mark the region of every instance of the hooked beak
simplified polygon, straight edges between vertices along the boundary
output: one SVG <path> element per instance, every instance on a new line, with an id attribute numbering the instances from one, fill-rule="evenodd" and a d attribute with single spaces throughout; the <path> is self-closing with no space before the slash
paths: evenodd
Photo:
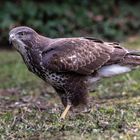
<path id="1" fill-rule="evenodd" d="M 10 38 L 9 39 L 9 46 L 12 47 L 12 42 Z"/>
<path id="2" fill-rule="evenodd" d="M 12 42 L 15 38 L 14 34 L 10 34 L 9 37 L 9 46 L 11 47 L 12 46 Z"/>

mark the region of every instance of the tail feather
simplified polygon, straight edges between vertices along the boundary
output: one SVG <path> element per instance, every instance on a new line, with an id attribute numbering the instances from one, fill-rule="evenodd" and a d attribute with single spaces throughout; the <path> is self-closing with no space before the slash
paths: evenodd
<path id="1" fill-rule="evenodd" d="M 122 61 L 122 64 L 127 65 L 136 66 L 140 65 L 140 51 L 131 51 L 127 53 L 127 54 Z"/>
<path id="2" fill-rule="evenodd" d="M 134 50 L 129 50 L 128 54 L 131 55 L 140 56 L 140 51 Z"/>

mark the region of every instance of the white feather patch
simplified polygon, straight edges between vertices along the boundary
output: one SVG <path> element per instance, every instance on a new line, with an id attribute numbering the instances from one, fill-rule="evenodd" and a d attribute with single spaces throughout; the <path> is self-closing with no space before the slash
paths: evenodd
<path id="1" fill-rule="evenodd" d="M 131 71 L 131 68 L 128 66 L 123 66 L 116 64 L 112 64 L 114 65 L 104 66 L 99 70 L 98 69 L 99 76 L 104 77 L 109 77 L 117 75 Z"/>

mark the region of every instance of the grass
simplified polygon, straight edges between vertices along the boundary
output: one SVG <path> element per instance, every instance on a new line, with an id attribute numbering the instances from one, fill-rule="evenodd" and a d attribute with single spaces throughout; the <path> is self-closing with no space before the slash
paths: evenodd
<path id="1" fill-rule="evenodd" d="M 69 113 L 69 115 L 65 121 L 59 121 L 59 117 L 64 108 L 61 104 L 59 99 L 54 93 L 50 87 L 27 70 L 27 69 L 20 57 L 16 52 L 5 51 L 1 51 L 0 54 L 0 139 L 4 140 L 7 139 L 15 140 L 13 139 L 36 140 L 43 140 L 48 139 L 59 140 L 91 140 L 98 139 L 109 140 L 107 139 L 116 140 L 123 140 L 140 139 L 140 97 L 139 93 L 140 87 L 140 71 L 138 70 L 131 72 L 131 73 L 115 77 L 111 79 L 105 79 L 100 82 L 98 87 L 95 93 L 91 93 L 89 103 L 91 107 L 89 111 L 85 112 L 80 110 L 80 108 L 76 109 L 72 112 Z M 132 39 L 123 44 L 129 48 L 135 48 L 139 49 L 140 43 L 139 38 L 135 38 L 137 39 Z"/>
<path id="2" fill-rule="evenodd" d="M 23 64 L 22 60 L 19 55 L 19 54 L 13 51 L 12 52 L 8 51 L 9 52 L 5 51 L 1 51 L 0 56 L 0 61 L 1 59 L 0 64 L 0 75 L 1 75 L 0 79 L 0 83 L 4 83 L 0 85 L 0 88 L 4 88 L 17 87 L 17 86 L 19 87 L 23 87 L 23 86 L 27 87 L 28 86 L 32 86 L 27 84 L 32 83 L 33 83 L 37 81 L 37 77 L 33 76 L 33 74 L 28 72 L 28 70 L 27 70 L 25 65 Z"/>

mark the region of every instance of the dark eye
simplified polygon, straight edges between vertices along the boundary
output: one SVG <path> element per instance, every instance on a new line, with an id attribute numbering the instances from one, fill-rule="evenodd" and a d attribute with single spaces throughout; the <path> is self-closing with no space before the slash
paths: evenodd
<path id="1" fill-rule="evenodd" d="M 25 32 L 19 32 L 19 35 L 23 36 L 24 34 L 25 36 Z"/>

